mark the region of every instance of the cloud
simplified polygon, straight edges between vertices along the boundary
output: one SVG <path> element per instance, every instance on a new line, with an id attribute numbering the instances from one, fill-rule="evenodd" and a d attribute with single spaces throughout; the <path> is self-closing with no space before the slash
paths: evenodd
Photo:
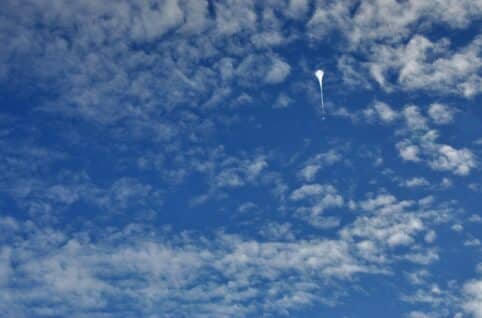
<path id="1" fill-rule="evenodd" d="M 254 46 L 260 48 L 269 48 L 278 46 L 285 43 L 287 40 L 283 35 L 278 32 L 272 31 L 268 31 L 270 32 L 255 33 L 251 38 L 251 40 Z M 285 67 L 286 69 L 286 65 L 282 66 L 283 65 L 280 65 L 285 62 L 279 61 L 280 63 L 279 67 Z"/>
<path id="2" fill-rule="evenodd" d="M 424 186 L 429 185 L 429 183 L 425 178 L 421 177 L 415 177 L 405 181 L 404 184 L 405 186 L 410 188 Z"/>
<path id="3" fill-rule="evenodd" d="M 481 6 L 475 1 L 331 1 L 153 0 L 138 3 L 130 0 L 69 2 L 37 0 L 3 1 L 0 25 L 0 83 L 9 102 L 17 99 L 28 102 L 6 106 L 10 116 L 1 115 L 0 145 L 0 195 L 4 212 L 16 218 L 0 217 L 0 311 L 11 317 L 60 316 L 90 317 L 129 316 L 221 317 L 292 316 L 313 306 L 336 305 L 338 298 L 368 287 L 362 278 L 391 274 L 428 267 L 442 256 L 445 228 L 457 222 L 458 210 L 465 210 L 459 192 L 430 187 L 423 168 L 464 177 L 478 171 L 477 153 L 455 136 L 445 137 L 444 125 L 455 121 L 454 109 L 428 99 L 453 94 L 469 98 L 480 94 L 480 37 L 461 37 L 456 41 L 439 37 L 469 26 L 480 17 Z M 304 107 L 315 87 L 306 81 L 315 65 L 331 68 L 327 87 L 332 87 L 333 114 L 348 117 L 356 122 L 381 123 L 380 127 L 347 127 L 334 121 L 307 133 L 316 135 L 323 128 L 323 143 L 306 142 L 309 136 L 293 135 L 302 147 L 286 148 L 291 142 L 271 133 L 273 117 L 308 120 L 309 115 L 293 107 L 282 112 L 258 108 L 267 105 Z M 435 288 L 409 299 L 440 301 Z M 420 188 L 393 192 L 388 178 L 397 185 Z M 357 100 L 370 107 L 352 110 L 339 104 L 358 106 Z M 394 175 L 417 163 L 414 173 Z M 467 305 L 478 297 L 467 292 Z M 402 107 L 406 98 L 419 104 Z M 443 190 L 444 198 L 428 190 Z M 369 178 L 356 178 L 361 171 Z M 292 127 L 290 120 L 278 123 Z"/>
<path id="4" fill-rule="evenodd" d="M 408 201 L 398 201 L 393 195 L 387 194 L 380 194 L 374 198 L 363 201 L 359 203 L 360 208 L 370 213 L 358 218 L 349 226 L 341 230 L 342 235 L 347 238 L 355 239 L 361 242 L 368 242 L 361 246 L 371 246 L 369 250 L 362 248 L 364 257 L 372 258 L 383 257 L 378 255 L 384 247 L 392 248 L 398 246 L 409 246 L 415 242 L 415 236 L 426 228 L 421 217 L 411 213 L 407 213 L 406 209 L 414 205 L 414 202 Z"/>
<path id="5" fill-rule="evenodd" d="M 367 212 L 330 239 L 310 238 L 304 239 L 293 235 L 294 225 L 289 223 L 279 224 L 268 223 L 262 232 L 269 240 L 257 240 L 247 237 L 216 232 L 208 239 L 203 235 L 187 232 L 179 234 L 146 225 L 131 224 L 122 229 L 101 230 L 95 227 L 79 232 L 64 232 L 46 227 L 40 227 L 32 221 L 21 222 L 1 217 L 0 254 L 0 284 L 5 292 L 0 297 L 0 307 L 13 314 L 40 315 L 44 314 L 59 315 L 71 314 L 81 316 L 96 311 L 102 311 L 107 315 L 116 315 L 127 312 L 143 315 L 154 314 L 161 306 L 164 314 L 181 315 L 189 313 L 195 317 L 226 314 L 236 317 L 252 316 L 260 312 L 274 315 L 315 303 L 336 301 L 337 294 L 348 292 L 342 283 L 352 282 L 359 274 L 374 275 L 384 274 L 398 257 L 406 257 L 417 263 L 421 259 L 393 248 L 405 245 L 410 251 L 418 233 L 423 233 L 426 227 L 419 217 L 406 210 L 412 203 L 401 201 L 390 195 L 381 195 L 359 203 Z M 249 303 L 241 311 L 238 303 Z M 419 252 L 422 246 L 413 246 Z"/>
<path id="6" fill-rule="evenodd" d="M 308 185 L 304 185 L 292 192 L 291 197 L 292 200 L 300 200 L 311 196 L 318 195 L 324 192 L 325 188 L 324 186 L 317 184 L 312 184 Z M 331 189 L 330 185 L 328 187 Z"/>
<path id="7" fill-rule="evenodd" d="M 412 105 L 405 108 L 403 112 L 407 126 L 401 130 L 401 135 L 407 136 L 397 143 L 396 146 L 402 159 L 406 161 L 419 162 L 425 162 L 431 169 L 439 171 L 448 171 L 454 174 L 463 176 L 468 174 L 478 166 L 477 160 L 473 152 L 467 148 L 463 148 L 457 149 L 450 145 L 438 143 L 439 131 L 429 128 L 426 118 L 421 114 L 420 109 L 416 106 Z"/>
<path id="8" fill-rule="evenodd" d="M 323 153 L 318 154 L 311 158 L 306 161 L 304 167 L 298 172 L 298 176 L 303 179 L 307 181 L 313 181 L 319 171 L 324 168 L 332 165 L 342 160 L 342 156 L 339 152 L 334 150 L 330 150 L 330 151 Z"/>
<path id="9" fill-rule="evenodd" d="M 217 2 L 215 6 L 216 18 L 216 23 L 217 29 L 220 34 L 229 36 L 244 30 L 248 31 L 254 29 L 257 21 L 257 16 L 254 7 L 254 3 L 251 1 L 228 0 Z"/>
<path id="10" fill-rule="evenodd" d="M 295 201 L 302 200 L 307 198 L 311 198 L 319 196 L 323 197 L 322 202 L 329 206 L 340 206 L 343 202 L 341 196 L 337 194 L 337 190 L 331 185 L 311 184 L 305 184 L 292 192 L 290 198 Z"/>
<path id="11" fill-rule="evenodd" d="M 182 315 L 190 312 L 195 317 L 225 313 L 237 317 L 244 317 L 261 311 L 275 314 L 280 310 L 292 309 L 319 301 L 334 294 L 319 288 L 324 284 L 311 284 L 315 281 L 331 284 L 330 280 L 348 280 L 358 273 L 371 271 L 351 255 L 350 246 L 339 240 L 300 240 L 292 242 L 258 242 L 231 235 L 219 234 L 214 240 L 206 241 L 188 235 L 170 238 L 159 232 L 151 232 L 148 238 L 143 227 L 132 225 L 123 231 L 104 234 L 94 242 L 89 239 L 90 233 L 76 233 L 74 237 L 49 229 L 39 229 L 32 223 L 28 229 L 13 231 L 19 245 L 7 251 L 4 246 L 1 253 L 2 263 L 2 282 L 5 293 L 0 298 L 0 307 L 16 313 L 23 312 L 28 315 L 41 315 L 47 304 L 50 315 L 65 315 L 68 306 L 69 314 L 84 315 L 93 311 L 103 311 L 107 316 L 128 312 L 146 316 L 157 312 L 160 305 L 165 314 Z M 239 311 L 239 302 L 250 302 L 249 306 Z M 16 267 L 10 266 L 8 260 L 11 256 L 16 258 Z M 18 285 L 9 284 L 9 278 L 15 279 Z M 223 276 L 227 281 L 217 279 Z M 117 299 L 124 299 L 121 305 Z M 28 285 L 28 290 L 22 287 Z"/>
<path id="12" fill-rule="evenodd" d="M 418 162 L 422 160 L 419 155 L 419 153 L 424 153 L 425 159 L 430 168 L 434 170 L 451 172 L 454 174 L 463 176 L 469 174 L 473 169 L 477 167 L 477 162 L 475 157 L 469 149 L 464 148 L 460 149 L 456 149 L 449 145 L 437 144 L 432 137 L 425 135 L 428 138 L 423 138 L 420 145 L 409 144 L 406 140 L 397 144 L 400 155 L 404 160 Z"/>
<path id="13" fill-rule="evenodd" d="M 468 0 L 455 3 L 450 0 L 437 1 L 436 3 L 410 1 L 406 2 L 384 1 L 363 2 L 358 6 L 352 3 L 338 3 L 329 7 L 320 2 L 314 15 L 308 23 L 311 33 L 322 39 L 328 35 L 339 31 L 347 43 L 346 47 L 353 52 L 364 52 L 364 56 L 369 59 L 368 63 L 358 62 L 350 56 L 342 55 L 338 61 L 344 75 L 345 82 L 369 87 L 370 83 L 356 74 L 368 72 L 375 81 L 388 92 L 400 89 L 412 91 L 418 90 L 435 91 L 439 94 L 459 94 L 468 98 L 479 94 L 480 44 L 478 38 L 464 48 L 456 52 L 448 53 L 448 40 L 433 42 L 424 36 L 431 27 L 442 25 L 451 29 L 460 29 L 468 27 L 482 13 L 482 6 Z M 456 15 L 450 16 L 446 12 L 451 12 Z"/>
<path id="14" fill-rule="evenodd" d="M 398 115 L 390 106 L 382 102 L 376 102 L 374 105 L 368 108 L 363 112 L 364 116 L 370 120 L 372 119 L 376 119 L 384 123 L 390 123 L 397 119 Z"/>
<path id="15" fill-rule="evenodd" d="M 432 230 L 428 232 L 425 236 L 425 238 L 424 238 L 427 243 L 433 243 L 435 240 L 437 236 L 435 231 Z"/>
<path id="16" fill-rule="evenodd" d="M 0 250 L 0 261 L 1 259 L 0 266 L 0 288 L 5 288 L 8 284 L 13 271 L 11 266 L 11 249 L 5 247 Z"/>
<path id="17" fill-rule="evenodd" d="M 303 19 L 308 12 L 309 8 L 309 4 L 310 4 L 308 0 L 289 0 L 288 14 L 290 18 L 297 19 Z"/>
<path id="18" fill-rule="evenodd" d="M 284 81 L 289 74 L 291 69 L 289 65 L 278 57 L 270 55 L 257 55 L 253 54 L 246 57 L 239 65 L 236 70 L 237 75 L 241 85 L 254 88 L 252 83 L 260 81 L 270 84 L 278 84 Z"/>
<path id="19" fill-rule="evenodd" d="M 407 106 L 403 111 L 403 115 L 406 121 L 407 127 L 413 130 L 418 130 L 427 128 L 427 125 L 425 117 L 420 114 L 420 110 L 417 106 L 411 105 L 412 106 Z"/>
<path id="20" fill-rule="evenodd" d="M 397 42 L 410 35 L 411 30 L 422 28 L 427 23 L 443 23 L 448 25 L 453 28 L 463 28 L 479 15 L 482 10 L 482 6 L 471 1 L 466 0 L 455 3 L 449 0 L 436 1 L 436 3 L 426 2 L 414 2 L 416 1 L 402 2 L 377 0 L 372 2 L 362 3 L 357 9 L 353 18 L 352 29 L 349 35 L 352 42 L 357 45 L 363 45 L 368 42 L 370 44 L 377 41 Z"/>
<path id="21" fill-rule="evenodd" d="M 274 102 L 273 108 L 282 109 L 289 107 L 289 105 L 293 103 L 293 99 L 291 99 L 288 95 L 284 93 L 280 93 L 277 98 L 275 104 Z"/>
<path id="22" fill-rule="evenodd" d="M 156 4 L 159 6 L 155 7 L 148 5 L 139 7 L 140 12 L 138 16 L 134 16 L 131 33 L 133 40 L 138 41 L 151 41 L 161 36 L 182 23 L 184 18 L 184 13 L 179 5 L 178 0 L 166 0 Z"/>
<path id="23" fill-rule="evenodd" d="M 474 96 L 480 93 L 479 86 L 481 79 L 479 75 L 482 64 L 480 53 L 482 40 L 478 37 L 465 47 L 449 54 L 449 43 L 446 39 L 434 42 L 420 35 L 415 35 L 406 45 L 402 44 L 396 48 L 381 45 L 377 49 L 371 61 L 367 65 L 371 74 L 382 87 L 389 91 L 393 90 L 397 83 L 402 90 L 422 90 L 435 91 L 441 94 L 459 94 L 466 97 Z M 396 72 L 398 81 L 394 84 L 387 80 L 387 73 Z"/>
<path id="24" fill-rule="evenodd" d="M 388 194 L 381 194 L 372 199 L 370 199 L 363 201 L 359 204 L 361 208 L 368 211 L 372 210 L 377 209 L 383 206 L 388 206 L 396 202 L 396 198 L 392 195 Z"/>
<path id="25" fill-rule="evenodd" d="M 435 316 L 429 314 L 418 311 L 412 311 L 414 312 L 410 312 L 408 316 L 410 318 L 430 318 Z"/>
<path id="26" fill-rule="evenodd" d="M 256 182 L 262 172 L 268 165 L 264 157 L 260 156 L 252 159 L 247 159 L 241 160 L 237 158 L 227 158 L 221 165 L 220 170 L 214 178 L 214 183 L 213 185 L 219 188 L 228 187 L 239 187 L 248 183 L 252 183 Z"/>
<path id="27" fill-rule="evenodd" d="M 464 284 L 463 289 L 463 293 L 464 297 L 463 302 L 463 308 L 468 314 L 472 315 L 476 318 L 482 318 L 482 280 L 473 280 Z"/>
<path id="28" fill-rule="evenodd" d="M 413 161 L 415 162 L 420 161 L 419 154 L 420 150 L 418 146 L 416 145 L 411 144 L 407 141 L 403 141 L 396 144 L 399 151 L 399 153 L 402 159 L 406 161 Z"/>
<path id="29" fill-rule="evenodd" d="M 451 146 L 447 145 L 439 145 L 437 148 L 437 155 L 429 164 L 434 170 L 451 171 L 455 174 L 460 175 L 465 175 L 469 174 L 471 170 L 477 166 L 475 157 L 472 152 L 468 149 L 463 148 L 461 149 L 456 149 Z"/>
<path id="30" fill-rule="evenodd" d="M 429 108 L 428 113 L 432 120 L 437 124 L 447 124 L 453 121 L 453 112 L 448 106 L 438 103 L 433 103 L 435 104 L 431 104 Z"/>
<path id="31" fill-rule="evenodd" d="M 265 81 L 270 84 L 277 84 L 283 82 L 289 74 L 291 69 L 289 65 L 289 64 L 278 59 L 275 59 L 270 69 L 265 78 Z"/>
<path id="32" fill-rule="evenodd" d="M 260 233 L 266 238 L 270 240 L 281 241 L 290 241 L 295 240 L 295 233 L 293 233 L 292 225 L 289 223 L 274 223 L 270 222 L 262 227 Z"/>

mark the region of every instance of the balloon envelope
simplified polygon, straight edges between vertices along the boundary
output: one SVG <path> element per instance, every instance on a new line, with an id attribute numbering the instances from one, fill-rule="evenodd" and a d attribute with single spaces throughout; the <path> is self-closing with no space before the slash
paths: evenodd
<path id="1" fill-rule="evenodd" d="M 318 79 L 320 83 L 321 84 L 323 77 L 324 73 L 323 70 L 317 70 L 315 73 L 315 75 Z"/>

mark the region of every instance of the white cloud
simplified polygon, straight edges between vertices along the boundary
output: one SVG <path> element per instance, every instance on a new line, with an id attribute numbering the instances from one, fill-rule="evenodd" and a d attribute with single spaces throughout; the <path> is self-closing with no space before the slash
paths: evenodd
<path id="1" fill-rule="evenodd" d="M 315 164 L 308 164 L 297 174 L 301 177 L 308 181 L 312 181 L 318 172 L 321 168 L 321 165 Z"/>
<path id="2" fill-rule="evenodd" d="M 463 308 L 468 314 L 473 315 L 474 318 L 482 318 L 482 280 L 472 280 L 463 285 L 463 291 L 464 296 L 463 303 Z"/>
<path id="3" fill-rule="evenodd" d="M 466 97 L 470 97 L 480 93 L 480 79 L 479 71 L 482 66 L 482 60 L 480 59 L 481 39 L 477 38 L 465 47 L 453 52 L 449 51 L 449 41 L 445 39 L 433 42 L 421 35 L 415 35 L 408 42 L 396 46 L 383 44 L 376 45 L 371 49 L 373 53 L 366 66 L 369 72 L 379 85 L 389 92 L 395 89 L 412 90 L 422 90 L 435 91 L 441 94 L 459 94 Z M 395 81 L 388 79 L 393 73 L 398 74 Z"/>
<path id="4" fill-rule="evenodd" d="M 365 110 L 363 113 L 368 119 L 372 119 L 375 118 L 383 122 L 384 123 L 390 123 L 397 119 L 398 115 L 390 106 L 382 102 L 376 102 L 373 106 Z"/>
<path id="5" fill-rule="evenodd" d="M 431 104 L 429 108 L 428 113 L 433 121 L 438 124 L 447 124 L 453 121 L 453 112 L 448 106 L 438 103 L 433 103 L 435 104 Z"/>
<path id="6" fill-rule="evenodd" d="M 437 152 L 434 158 L 429 163 L 430 167 L 436 170 L 447 171 L 451 171 L 455 174 L 460 175 L 465 175 L 469 174 L 471 170 L 477 166 L 477 163 L 475 157 L 472 152 L 468 149 L 464 148 L 460 149 L 456 149 L 449 145 L 439 145 L 436 149 Z"/>
<path id="7" fill-rule="evenodd" d="M 213 187 L 214 186 L 218 188 L 229 187 L 234 188 L 257 182 L 262 172 L 268 165 L 264 157 L 259 156 L 252 159 L 242 159 L 231 157 L 226 158 L 224 162 L 221 163 L 219 170 L 214 177 Z"/>
<path id="8" fill-rule="evenodd" d="M 304 167 L 299 171 L 298 176 L 302 178 L 307 181 L 313 181 L 320 170 L 324 168 L 332 165 L 342 160 L 342 157 L 340 153 L 334 150 L 330 150 L 330 151 L 323 153 L 318 154 L 315 156 L 307 160 Z"/>
<path id="9" fill-rule="evenodd" d="M 92 189 L 91 193 L 84 194 L 86 200 L 99 206 L 105 211 L 109 211 L 115 214 L 119 214 L 125 212 L 130 208 L 136 207 L 138 210 L 138 216 L 141 215 L 142 208 L 152 207 L 157 206 L 158 207 L 162 205 L 162 198 L 161 193 L 158 189 L 157 192 L 151 185 L 142 183 L 138 179 L 124 177 L 117 180 L 107 189 Z"/>
<path id="10" fill-rule="evenodd" d="M 417 187 L 429 185 L 429 183 L 425 178 L 421 177 L 415 177 L 405 181 L 404 184 L 405 186 L 410 188 L 415 187 Z"/>
<path id="11" fill-rule="evenodd" d="M 454 224 L 451 228 L 453 231 L 457 232 L 461 232 L 463 231 L 463 227 L 462 225 L 457 223 L 458 224 Z"/>
<path id="12" fill-rule="evenodd" d="M 289 223 L 278 223 L 270 222 L 262 227 L 260 233 L 266 238 L 270 240 L 283 241 L 290 241 L 295 239 L 295 235 L 293 232 L 293 226 Z"/>
<path id="13" fill-rule="evenodd" d="M 93 1 L 66 3 L 55 1 L 29 1 L 17 4 L 7 0 L 1 30 L 7 30 L 0 56 L 1 81 L 29 72 L 28 82 L 47 88 L 60 99 L 44 104 L 41 110 L 73 117 L 65 125 L 86 119 L 93 136 L 107 137 L 93 146 L 114 152 L 113 171 L 131 175 L 129 151 L 152 184 L 130 177 L 121 177 L 97 186 L 95 177 L 60 170 L 59 177 L 43 178 L 46 167 L 64 167 L 63 155 L 33 147 L 18 156 L 18 145 L 0 144 L 8 156 L 2 158 L 2 188 L 19 203 L 19 208 L 36 215 L 45 228 L 36 228 L 35 223 L 0 219 L 2 238 L 0 249 L 0 286 L 5 287 L 0 300 L 0 310 L 11 316 L 81 316 L 111 310 L 138 316 L 155 315 L 159 307 L 172 316 L 223 316 L 290 315 L 290 309 L 326 301 L 333 305 L 334 294 L 348 293 L 344 282 L 352 286 L 358 273 L 389 273 L 401 260 L 423 265 L 437 260 L 436 250 L 426 250 L 425 243 L 434 243 L 433 218 L 444 219 L 437 211 L 426 212 L 433 202 L 401 200 L 390 194 L 368 195 L 366 200 L 350 199 L 348 211 L 343 211 L 346 196 L 350 198 L 360 190 L 349 180 L 335 179 L 332 185 L 318 183 L 319 171 L 344 159 L 338 151 L 324 152 L 293 167 L 287 164 L 275 172 L 270 156 L 244 154 L 229 157 L 223 150 L 209 152 L 205 142 L 220 123 L 227 126 L 244 120 L 227 107 L 257 100 L 255 94 L 266 84 L 279 84 L 297 75 L 299 64 L 289 65 L 280 48 L 293 39 L 307 40 L 304 44 L 322 49 L 325 34 L 349 38 L 335 49 L 346 53 L 337 64 L 348 83 L 370 87 L 353 68 L 367 67 L 375 79 L 388 90 L 434 90 L 472 96 L 480 92 L 480 44 L 475 40 L 463 48 L 449 51 L 448 41 L 434 42 L 422 36 L 407 37 L 434 21 L 457 27 L 465 25 L 480 12 L 478 5 L 467 1 L 438 1 L 436 5 L 425 2 L 374 1 L 361 3 L 294 0 L 279 2 L 178 0 L 151 1 L 141 4 L 121 0 L 111 4 Z M 206 192 L 198 197 L 200 203 L 214 196 L 220 198 L 245 186 L 266 186 L 256 192 L 276 193 L 277 202 L 268 209 L 283 211 L 282 218 L 300 218 L 319 228 L 330 229 L 330 240 L 316 237 L 317 233 L 304 239 L 296 221 L 270 222 L 260 233 L 267 241 L 216 232 L 167 234 L 133 225 L 124 230 L 108 226 L 88 232 L 50 229 L 47 225 L 64 207 L 78 202 L 108 211 L 130 212 L 137 221 L 140 211 L 149 210 L 160 214 L 164 191 L 178 191 L 172 187 L 194 172 L 207 183 Z M 412 133 L 401 132 L 397 148 L 403 160 L 425 163 L 432 169 L 466 176 L 477 167 L 476 155 L 469 149 L 446 145 L 437 140 L 437 132 L 429 130 L 427 120 L 416 106 L 408 106 L 401 112 L 382 102 L 375 102 L 364 116 L 388 124 L 403 118 Z M 432 105 L 427 113 L 438 124 L 451 122 L 446 108 Z M 304 86 L 297 82 L 294 90 L 275 94 L 281 106 L 287 106 Z M 247 215 L 259 209 L 243 200 L 232 204 Z M 83 131 L 69 131 L 73 143 L 84 145 Z M 147 141 L 156 146 L 151 154 L 133 147 Z M 423 177 L 406 180 L 407 187 L 427 184 Z M 343 108 L 337 108 L 337 113 L 353 118 L 364 118 Z M 293 189 L 286 180 L 308 182 Z M 295 29 L 285 22 L 285 17 L 298 20 Z M 366 65 L 347 53 L 354 49 Z M 260 95 L 265 103 L 272 94 L 268 91 Z M 35 126 L 25 135 L 36 136 Z M 381 181 L 374 176 L 370 187 Z M 89 219 L 89 227 L 95 227 L 95 220 Z M 112 137 L 121 142 L 112 146 Z M 335 70 L 332 84 L 338 81 Z"/>
<path id="14" fill-rule="evenodd" d="M 328 209 L 336 209 L 344 206 L 344 199 L 335 187 L 331 185 L 313 184 L 305 184 L 291 192 L 290 199 L 295 202 L 302 201 L 300 206 L 298 204 L 292 208 L 296 211 L 295 216 L 308 223 L 312 226 L 317 228 L 324 229 L 334 228 L 340 226 L 340 221 L 339 217 L 333 216 L 323 216 L 324 211 Z"/>
<path id="15" fill-rule="evenodd" d="M 431 318 L 435 316 L 428 314 L 418 311 L 412 311 L 414 312 L 410 312 L 408 316 L 410 318 Z"/>
<path id="16" fill-rule="evenodd" d="M 452 186 L 453 183 L 452 183 L 451 179 L 447 178 L 443 178 L 441 182 L 441 186 L 444 188 L 448 188 Z"/>
<path id="17" fill-rule="evenodd" d="M 309 7 L 309 0 L 289 0 L 288 14 L 290 18 L 297 19 L 303 19 L 306 14 L 308 13 Z"/>
<path id="18" fill-rule="evenodd" d="M 254 88 L 259 88 L 260 82 L 263 82 L 269 84 L 278 84 L 284 81 L 291 71 L 291 67 L 277 56 L 269 54 L 251 54 L 246 57 L 243 60 L 236 69 L 237 81 L 240 84 L 245 87 Z"/>
<path id="19" fill-rule="evenodd" d="M 138 16 L 134 16 L 131 33 L 133 39 L 137 41 L 145 41 L 143 40 L 151 41 L 161 36 L 173 28 L 180 25 L 183 21 L 184 15 L 183 11 L 179 5 L 178 0 L 165 0 L 160 3 L 158 8 L 154 8 L 149 5 L 140 6 L 140 12 Z"/>
<path id="20" fill-rule="evenodd" d="M 410 144 L 406 141 L 404 141 L 397 144 L 397 147 L 399 151 L 399 153 L 403 160 L 409 161 L 413 161 L 415 162 L 420 161 L 420 157 L 419 156 L 420 150 L 418 146 L 416 145 Z"/>
<path id="21" fill-rule="evenodd" d="M 347 31 L 346 27 L 349 23 L 350 7 L 348 3 L 339 2 L 327 3 L 318 1 L 314 12 L 312 15 L 306 25 L 308 29 L 308 36 L 318 38 L 322 38 L 326 36 L 331 32 L 338 30 Z"/>
<path id="22" fill-rule="evenodd" d="M 265 78 L 265 81 L 270 84 L 277 84 L 283 82 L 289 74 L 291 69 L 291 67 L 285 62 L 278 59 L 274 59 L 271 68 L 267 74 Z"/>
<path id="23" fill-rule="evenodd" d="M 281 109 L 289 107 L 289 105 L 293 103 L 293 99 L 292 99 L 287 95 L 283 93 L 280 93 L 277 98 L 276 102 L 274 103 L 273 108 L 276 108 Z"/>
<path id="24" fill-rule="evenodd" d="M 396 198 L 392 195 L 388 194 L 381 194 L 383 195 L 379 195 L 372 199 L 370 199 L 360 202 L 360 207 L 364 210 L 370 211 L 371 210 L 377 209 L 383 206 L 387 206 L 392 204 L 396 202 Z"/>
<path id="25" fill-rule="evenodd" d="M 216 2 L 215 6 L 216 12 L 216 21 L 217 29 L 221 34 L 229 36 L 244 30 L 252 30 L 256 24 L 257 18 L 253 3 L 252 1 L 227 0 L 225 1 Z"/>
<path id="26" fill-rule="evenodd" d="M 318 184 L 307 184 L 309 185 L 304 185 L 293 191 L 291 195 L 291 199 L 294 200 L 301 200 L 307 197 L 309 197 L 321 194 L 327 189 L 325 186 Z M 329 189 L 332 186 L 328 186 Z"/>
<path id="27" fill-rule="evenodd" d="M 406 126 L 398 132 L 405 138 L 396 144 L 399 154 L 404 161 L 425 162 L 432 170 L 447 171 L 460 176 L 467 175 L 479 165 L 474 154 L 470 149 L 464 148 L 457 149 L 450 145 L 438 143 L 439 131 L 429 128 L 426 118 L 421 113 L 417 106 L 412 105 L 405 108 L 403 112 L 406 122 Z"/>
<path id="28" fill-rule="evenodd" d="M 439 260 L 439 255 L 437 251 L 433 249 L 429 249 L 423 253 L 420 253 L 416 252 L 411 254 L 407 254 L 403 256 L 403 258 L 415 264 L 426 265 L 427 265 Z"/>
<path id="29" fill-rule="evenodd" d="M 412 129 L 413 130 L 418 130 L 427 128 L 426 118 L 422 116 L 418 107 L 413 105 L 409 105 L 411 106 L 407 106 L 403 111 L 403 114 L 405 118 L 408 128 Z"/>
<path id="30" fill-rule="evenodd" d="M 50 199 L 55 201 L 60 202 L 67 204 L 71 204 L 78 200 L 80 196 L 71 189 L 62 185 L 55 185 L 51 187 L 50 187 L 47 192 L 47 197 L 51 198 Z"/>
<path id="31" fill-rule="evenodd" d="M 476 4 L 472 1 L 468 0 L 454 2 L 450 0 L 445 0 L 434 2 L 409 1 L 405 2 L 390 1 L 376 0 L 378 1 L 363 2 L 357 10 L 351 25 L 352 29 L 349 34 L 352 42 L 357 45 L 361 45 L 378 41 L 397 42 L 409 35 L 412 30 L 417 28 L 417 23 L 422 24 L 418 27 L 423 27 L 421 20 L 432 22 L 445 23 L 455 28 L 463 28 L 482 11 L 482 5 Z"/>
<path id="32" fill-rule="evenodd" d="M 425 236 L 425 238 L 424 238 L 427 243 L 433 243 L 435 240 L 437 236 L 435 231 L 432 230 L 428 232 Z"/>
<path id="33" fill-rule="evenodd" d="M 480 246 L 481 244 L 480 240 L 476 238 L 470 238 L 472 239 L 468 239 L 464 241 L 464 246 Z"/>
<path id="34" fill-rule="evenodd" d="M 264 169 L 269 165 L 263 157 L 257 157 L 254 161 L 248 164 L 246 168 L 247 172 L 247 178 L 250 179 L 254 179 L 258 177 L 263 170 Z"/>
<path id="35" fill-rule="evenodd" d="M 185 18 L 184 19 L 184 23 L 178 31 L 183 33 L 192 34 L 197 34 L 203 32 L 208 26 L 210 22 L 208 16 L 209 15 L 208 8 L 208 1 L 204 0 L 185 0 L 181 3 L 184 4 L 183 9 Z"/>
<path id="36" fill-rule="evenodd" d="M 468 222 L 477 223 L 482 223 L 482 218 L 481 216 L 477 214 L 474 214 L 470 216 L 468 220 L 470 221 Z"/>
<path id="37" fill-rule="evenodd" d="M 387 194 L 381 194 L 373 198 L 360 202 L 359 206 L 369 214 L 358 217 L 350 226 L 341 230 L 342 236 L 353 239 L 362 240 L 367 240 L 371 242 L 372 249 L 378 253 L 385 248 L 393 248 L 399 246 L 411 246 L 415 241 L 415 236 L 426 228 L 421 218 L 413 213 L 408 213 L 407 209 L 414 205 L 414 202 L 408 201 L 398 201 L 393 195 Z M 365 256 L 372 258 L 377 254 Z M 414 261 L 413 257 L 409 258 Z M 380 254 L 377 258 L 381 257 Z"/>
<path id="38" fill-rule="evenodd" d="M 270 31 L 268 32 L 255 33 L 251 38 L 251 40 L 255 47 L 262 48 L 268 48 L 277 46 L 284 43 L 286 40 L 281 34 L 277 32 Z M 281 68 L 282 67 L 287 67 L 285 66 L 280 65 L 277 67 Z M 283 63 L 282 61 L 279 62 Z"/>
<path id="39" fill-rule="evenodd" d="M 318 203 L 313 207 L 317 211 L 321 211 L 327 207 L 338 207 L 343 204 L 343 200 L 336 189 L 331 185 L 311 184 L 307 184 L 300 187 L 292 192 L 290 197 L 293 201 L 297 201 L 305 199 L 313 199 Z"/>
<path id="40" fill-rule="evenodd" d="M 397 118 L 397 113 L 390 108 L 387 104 L 379 102 L 374 105 L 374 107 L 378 114 L 381 120 L 385 122 L 391 122 Z"/>
<path id="41" fill-rule="evenodd" d="M 11 275 L 12 277 L 13 271 L 11 265 L 11 249 L 6 247 L 4 247 L 0 249 L 0 288 L 5 288 L 9 282 Z"/>
<path id="42" fill-rule="evenodd" d="M 3 261 L 0 273 L 0 283 L 5 284 L 9 278 L 29 289 L 7 287 L 0 298 L 0 308 L 7 308 L 17 314 L 24 312 L 30 316 L 48 305 L 51 315 L 64 315 L 68 314 L 80 316 L 93 311 L 101 311 L 113 315 L 128 312 L 144 316 L 154 314 L 161 305 L 165 314 L 180 315 L 190 313 L 196 317 L 208 315 L 218 316 L 223 312 L 235 317 L 246 317 L 260 312 L 276 314 L 278 310 L 291 309 L 330 299 L 333 291 L 321 286 L 331 285 L 333 280 L 341 281 L 350 280 L 359 273 L 371 273 L 372 269 L 363 264 L 353 255 L 349 244 L 340 240 L 256 241 L 219 233 L 210 240 L 190 235 L 168 236 L 159 231 L 132 224 L 124 230 L 104 233 L 94 241 L 89 241 L 90 233 L 75 233 L 73 237 L 50 229 L 41 230 L 31 223 L 28 227 L 24 224 L 9 238 L 16 238 L 17 245 L 9 250 L 2 247 L 0 257 Z M 16 267 L 8 267 L 10 257 L 15 257 Z M 240 311 L 238 306 L 239 302 L 251 304 Z M 277 233 L 283 235 L 290 231 L 289 227 Z M 121 298 L 125 300 L 121 306 L 115 300 Z"/>

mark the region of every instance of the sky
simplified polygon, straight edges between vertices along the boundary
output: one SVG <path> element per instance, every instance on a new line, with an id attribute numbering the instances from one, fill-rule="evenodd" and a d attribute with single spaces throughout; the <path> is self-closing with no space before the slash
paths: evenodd
<path id="1" fill-rule="evenodd" d="M 0 8 L 0 310 L 5 317 L 195 317 L 327 317 L 482 318 L 482 106 L 482 0 L 264 0 L 75 0 L 2 0 Z M 324 100 L 326 115 L 322 118 L 319 86 L 313 72 L 324 69 Z"/>

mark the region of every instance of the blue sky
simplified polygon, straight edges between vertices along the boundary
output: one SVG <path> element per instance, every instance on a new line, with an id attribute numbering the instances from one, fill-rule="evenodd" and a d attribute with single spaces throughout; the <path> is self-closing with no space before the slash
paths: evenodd
<path id="1" fill-rule="evenodd" d="M 253 0 L 115 0 L 111 1 L 5 0 L 0 4 L 0 293 L 0 311 L 7 317 L 331 317 L 482 318 L 481 192 L 482 116 L 482 2 L 478 0 L 397 1 Z M 315 69 L 323 69 L 326 119 L 322 120 Z"/>

